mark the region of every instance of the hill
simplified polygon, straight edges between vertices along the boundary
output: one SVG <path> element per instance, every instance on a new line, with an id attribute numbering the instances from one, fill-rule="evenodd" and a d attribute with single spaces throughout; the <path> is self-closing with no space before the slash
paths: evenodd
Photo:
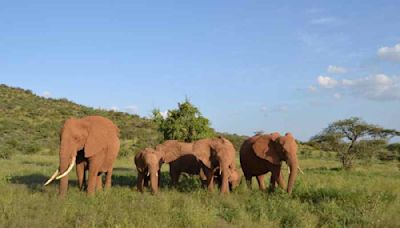
<path id="1" fill-rule="evenodd" d="M 6 157 L 17 153 L 26 154 L 46 154 L 50 155 L 58 153 L 59 137 L 59 132 L 64 121 L 71 117 L 80 117 L 90 115 L 100 115 L 109 118 L 120 128 L 121 134 L 121 150 L 120 155 L 124 156 L 147 146 L 152 146 L 160 142 L 162 136 L 157 130 L 155 125 L 151 120 L 124 113 L 91 108 L 80 105 L 64 99 L 58 99 L 46 98 L 35 95 L 29 90 L 11 87 L 1 84 L 0 87 L 0 156 Z"/>
<path id="2" fill-rule="evenodd" d="M 121 134 L 121 147 L 120 156 L 126 156 L 134 153 L 142 148 L 155 145 L 162 141 L 162 135 L 158 132 L 157 127 L 151 120 L 126 113 L 92 108 L 77 104 L 66 99 L 55 99 L 38 96 L 32 93 L 32 91 L 19 88 L 15 88 L 0 84 L 0 158 L 6 158 L 16 154 L 36 154 L 53 155 L 58 153 L 59 139 L 59 132 L 64 121 L 71 117 L 81 117 L 89 115 L 100 115 L 109 118 L 120 128 Z M 242 141 L 247 137 L 234 134 L 222 133 L 220 134 L 232 141 L 238 151 Z"/>

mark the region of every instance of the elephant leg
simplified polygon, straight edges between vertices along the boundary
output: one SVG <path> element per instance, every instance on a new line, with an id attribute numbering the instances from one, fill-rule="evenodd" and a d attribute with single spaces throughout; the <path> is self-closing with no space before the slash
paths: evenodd
<path id="1" fill-rule="evenodd" d="M 249 189 L 251 190 L 252 188 L 252 176 L 250 175 L 245 175 L 246 184 Z"/>
<path id="2" fill-rule="evenodd" d="M 286 190 L 286 185 L 284 181 L 282 173 L 281 172 L 278 178 L 278 183 L 280 187 L 284 190 Z"/>
<path id="3" fill-rule="evenodd" d="M 89 196 L 93 196 L 95 193 L 95 191 L 97 183 L 97 179 L 99 171 L 99 168 L 103 159 L 104 156 L 96 156 L 92 158 L 91 158 L 89 163 L 89 167 L 88 184 L 87 193 Z"/>
<path id="4" fill-rule="evenodd" d="M 172 180 L 171 178 L 172 184 L 173 186 L 177 186 L 179 182 L 179 177 L 181 176 L 181 172 L 179 171 L 177 171 L 173 173 Z"/>
<path id="5" fill-rule="evenodd" d="M 199 172 L 199 176 L 202 186 L 202 188 L 205 188 L 207 185 L 207 175 L 206 177 L 204 170 L 203 172 L 203 168 L 200 168 Z"/>
<path id="6" fill-rule="evenodd" d="M 212 169 L 207 168 L 203 168 L 205 169 L 203 170 L 206 176 L 207 180 L 207 186 L 208 190 L 212 192 L 214 189 L 214 174 L 212 170 Z"/>
<path id="7" fill-rule="evenodd" d="M 270 191 L 273 192 L 275 191 L 277 181 L 279 184 L 279 178 L 282 176 L 280 171 L 280 167 L 276 168 L 274 168 L 271 174 L 270 185 Z M 282 181 L 283 183 L 283 180 Z"/>
<path id="8" fill-rule="evenodd" d="M 180 173 L 180 171 L 176 170 L 174 170 L 170 172 L 171 182 L 171 186 L 174 187 L 176 186 L 179 181 Z"/>
<path id="9" fill-rule="evenodd" d="M 78 186 L 81 192 L 84 188 L 85 174 L 85 167 L 84 162 L 81 162 L 76 164 L 76 171 L 78 183 Z"/>
<path id="10" fill-rule="evenodd" d="M 144 173 L 138 172 L 137 188 L 140 192 L 143 192 L 144 186 L 144 178 L 145 180 L 144 175 Z"/>
<path id="11" fill-rule="evenodd" d="M 263 174 L 261 175 L 259 175 L 255 178 L 257 178 L 257 180 L 259 187 L 260 190 L 263 191 L 267 188 L 265 186 L 264 177 L 265 175 Z"/>
<path id="12" fill-rule="evenodd" d="M 97 177 L 96 187 L 96 191 L 103 191 L 102 174 L 101 176 L 100 172 Z"/>
<path id="13" fill-rule="evenodd" d="M 148 177 L 146 172 L 144 175 L 143 173 L 144 177 L 144 187 L 149 187 L 149 179 L 150 181 L 149 175 Z"/>
<path id="14" fill-rule="evenodd" d="M 229 193 L 229 174 L 230 176 L 229 166 L 227 165 L 221 164 L 224 165 L 220 167 L 221 171 L 221 174 L 219 178 L 221 183 L 220 182 L 221 193 Z"/>
<path id="15" fill-rule="evenodd" d="M 161 170 L 159 170 L 158 173 L 158 185 L 160 189 L 161 186 Z"/>
<path id="16" fill-rule="evenodd" d="M 113 170 L 111 169 L 107 171 L 106 174 L 105 187 L 106 189 L 110 189 L 112 184 L 112 174 Z"/>

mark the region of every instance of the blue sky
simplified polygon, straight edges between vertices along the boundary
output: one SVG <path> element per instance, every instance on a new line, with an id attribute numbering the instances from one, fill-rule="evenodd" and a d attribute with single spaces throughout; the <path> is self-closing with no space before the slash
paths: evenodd
<path id="1" fill-rule="evenodd" d="M 211 121 L 213 127 L 219 131 L 251 135 L 257 130 L 291 132 L 304 141 L 333 121 L 354 116 L 358 116 L 369 122 L 400 130 L 400 6 L 397 1 L 292 1 L 285 4 L 266 1 L 4 1 L 0 8 L 0 83 L 30 89 L 39 95 L 57 98 L 65 97 L 80 104 L 137 113 L 142 116 L 149 116 L 152 108 L 159 108 L 163 111 L 176 107 L 176 103 L 188 97 Z"/>

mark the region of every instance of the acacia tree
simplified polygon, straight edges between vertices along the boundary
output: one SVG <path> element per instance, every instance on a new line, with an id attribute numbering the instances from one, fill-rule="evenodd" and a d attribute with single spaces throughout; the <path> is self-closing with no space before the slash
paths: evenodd
<path id="1" fill-rule="evenodd" d="M 158 108 L 152 111 L 153 117 L 153 121 L 158 125 L 159 131 L 163 133 L 165 140 L 179 140 L 187 142 L 191 142 L 202 138 L 211 137 L 215 134 L 213 129 L 210 126 L 210 122 L 207 118 L 203 117 L 198 108 L 191 104 L 187 98 L 183 103 L 178 103 L 178 109 L 169 110 L 165 119 Z"/>
<path id="2" fill-rule="evenodd" d="M 352 169 L 354 158 L 360 157 L 368 151 L 374 149 L 374 147 L 384 144 L 392 137 L 400 135 L 400 132 L 390 129 L 385 129 L 377 125 L 369 124 L 357 117 L 352 117 L 352 118 L 336 121 L 332 123 L 319 134 L 313 137 L 310 141 L 320 146 L 320 149 L 334 151 L 338 152 L 338 154 L 344 169 Z"/>

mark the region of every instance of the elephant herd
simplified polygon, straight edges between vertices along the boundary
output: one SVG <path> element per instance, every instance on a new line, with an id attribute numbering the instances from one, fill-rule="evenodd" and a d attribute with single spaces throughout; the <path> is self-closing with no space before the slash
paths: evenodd
<path id="1" fill-rule="evenodd" d="M 221 193 L 227 193 L 240 184 L 242 175 L 236 166 L 235 148 L 231 142 L 222 136 L 213 138 L 201 139 L 191 143 L 181 142 L 174 140 L 168 140 L 154 148 L 146 148 L 135 155 L 134 162 L 138 173 L 137 184 L 138 191 L 143 192 L 145 187 L 150 185 L 152 193 L 157 193 L 160 180 L 160 172 L 162 164 L 169 164 L 170 168 L 171 185 L 175 186 L 178 182 L 181 173 L 185 173 L 199 176 L 203 185 L 212 191 L 214 187 L 214 182 L 218 183 Z M 56 179 L 60 179 L 59 195 L 64 198 L 68 187 L 68 175 L 76 164 L 78 185 L 81 190 L 87 189 L 88 195 L 93 195 L 98 190 L 103 190 L 102 174 L 106 175 L 104 188 L 110 188 L 114 162 L 118 154 L 120 146 L 119 137 L 119 128 L 108 119 L 100 116 L 89 116 L 79 119 L 72 118 L 65 121 L 60 138 L 59 167 L 45 184 L 49 184 Z M 270 189 L 274 190 L 277 184 L 291 194 L 299 168 L 297 156 L 297 144 L 292 134 L 288 133 L 283 136 L 276 133 L 262 135 L 258 134 L 245 140 L 240 149 L 240 163 L 247 184 L 250 188 L 252 177 L 256 176 L 260 190 L 265 190 L 264 175 L 271 171 Z M 286 162 L 290 170 L 287 188 L 283 179 L 281 171 L 282 160 Z M 88 175 L 86 184 L 86 171 Z"/>

